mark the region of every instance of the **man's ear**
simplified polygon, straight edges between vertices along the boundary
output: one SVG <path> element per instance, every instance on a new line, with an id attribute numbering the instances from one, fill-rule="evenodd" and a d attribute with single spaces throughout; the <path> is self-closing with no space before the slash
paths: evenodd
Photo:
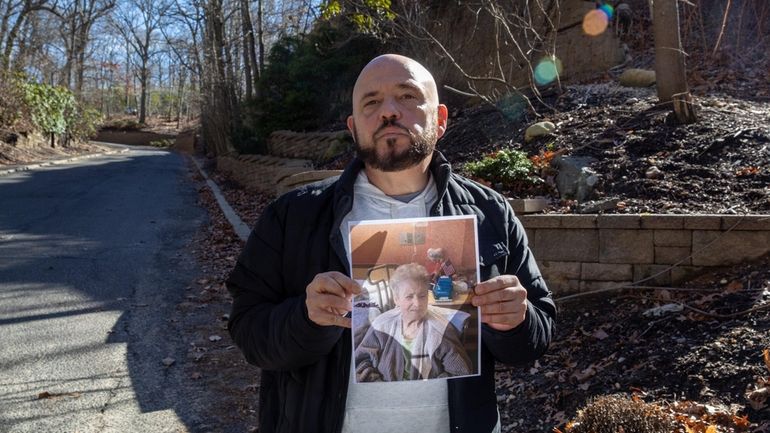
<path id="1" fill-rule="evenodd" d="M 437 108 L 437 138 L 441 138 L 446 131 L 448 123 L 448 110 L 447 106 L 443 104 L 439 104 Z"/>
<path id="2" fill-rule="evenodd" d="M 347 119 L 347 126 L 353 138 L 354 143 L 356 140 L 355 126 L 354 122 L 353 117 L 351 114 Z"/>

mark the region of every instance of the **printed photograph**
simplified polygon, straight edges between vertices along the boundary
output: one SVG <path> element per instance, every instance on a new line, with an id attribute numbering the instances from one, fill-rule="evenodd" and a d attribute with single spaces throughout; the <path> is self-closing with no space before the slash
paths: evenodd
<path id="1" fill-rule="evenodd" d="M 356 383 L 452 378 L 478 375 L 480 362 L 480 325 L 478 309 L 471 304 L 472 290 L 479 281 L 478 259 L 478 245 L 475 216 L 448 217 L 350 222 L 351 275 L 364 289 L 353 301 L 352 327 Z"/>

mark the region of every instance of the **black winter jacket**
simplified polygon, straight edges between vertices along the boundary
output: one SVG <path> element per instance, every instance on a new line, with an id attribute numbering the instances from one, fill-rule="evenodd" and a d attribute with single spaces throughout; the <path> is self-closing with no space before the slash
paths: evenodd
<path id="1" fill-rule="evenodd" d="M 262 369 L 260 393 L 260 431 L 264 433 L 279 432 L 339 432 L 342 426 L 351 362 L 351 334 L 349 329 L 331 326 L 319 326 L 309 320 L 305 300 L 305 289 L 316 274 L 336 270 L 349 276 L 349 266 L 339 227 L 342 220 L 352 208 L 354 180 L 364 165 L 356 158 L 338 179 L 330 179 L 295 190 L 279 198 L 265 209 L 226 283 L 234 299 L 229 324 L 230 334 L 249 362 Z M 482 324 L 481 376 L 448 380 L 448 395 L 452 432 L 490 433 L 497 420 L 494 369 L 495 360 L 508 364 L 522 363 L 536 359 L 547 349 L 553 332 L 556 309 L 528 246 L 524 229 L 503 197 L 487 188 L 451 172 L 450 165 L 439 152 L 435 152 L 430 167 L 440 196 L 430 212 L 432 216 L 477 215 L 481 277 L 482 281 L 501 274 L 515 274 L 528 291 L 528 309 L 525 322 L 513 330 L 501 333 Z"/>

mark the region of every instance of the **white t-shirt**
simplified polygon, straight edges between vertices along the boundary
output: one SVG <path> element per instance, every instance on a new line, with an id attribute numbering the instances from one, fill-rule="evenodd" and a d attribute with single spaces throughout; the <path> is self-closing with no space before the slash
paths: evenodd
<path id="1" fill-rule="evenodd" d="M 342 433 L 378 433 L 411 431 L 425 433 L 446 433 L 450 430 L 447 386 L 447 379 L 434 379 L 426 381 L 385 382 L 357 384 L 353 381 L 355 372 L 354 359 L 352 362 Z M 352 210 L 343 220 L 340 227 L 346 250 L 350 256 L 348 223 L 352 221 L 403 218 L 428 217 L 430 208 L 437 199 L 437 190 L 432 177 L 424 190 L 406 204 L 388 196 L 369 182 L 365 172 L 361 171 L 354 185 L 354 200 Z"/>

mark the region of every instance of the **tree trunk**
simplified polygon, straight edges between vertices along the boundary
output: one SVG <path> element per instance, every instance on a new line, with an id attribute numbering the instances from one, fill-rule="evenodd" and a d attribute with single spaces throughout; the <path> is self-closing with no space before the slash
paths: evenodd
<path id="1" fill-rule="evenodd" d="M 655 63 L 657 91 L 660 102 L 665 103 L 672 102 L 674 95 L 678 95 L 680 101 L 687 101 L 692 109 L 686 77 L 685 58 L 680 38 L 678 2 L 671 0 L 653 0 L 652 4 L 653 12 L 653 28 L 655 43 Z M 694 109 L 674 110 L 679 123 L 692 123 L 695 119 Z M 683 107 L 680 102 L 679 107 Z"/>
<path id="2" fill-rule="evenodd" d="M 206 72 L 201 77 L 205 82 L 207 87 L 201 111 L 202 117 L 202 129 L 207 150 L 215 156 L 221 156 L 235 153 L 229 138 L 230 133 L 229 122 L 231 116 L 229 99 L 230 94 L 226 81 L 226 71 L 227 67 L 225 59 L 222 6 L 219 0 L 212 0 L 207 4 L 205 34 L 206 47 L 204 51 Z"/>
<path id="3" fill-rule="evenodd" d="M 15 14 L 14 5 L 13 1 L 9 1 L 6 8 L 1 21 L 0 22 L 0 48 L 2 48 L 2 58 L 0 63 L 2 64 L 2 69 L 6 70 L 10 64 L 10 59 L 5 53 L 7 52 L 6 48 L 8 45 L 7 39 L 8 33 L 8 28 L 10 21 L 11 17 Z"/>
<path id="4" fill-rule="evenodd" d="M 684 55 L 680 39 L 677 1 L 667 0 L 653 0 L 653 26 L 655 45 L 655 66 L 658 98 L 662 102 L 670 102 L 674 94 L 688 92 L 685 71 Z"/>
<path id="5" fill-rule="evenodd" d="M 21 27 L 27 16 L 31 10 L 31 4 L 29 0 L 26 0 L 23 7 L 10 30 L 5 41 L 4 53 L 2 55 L 3 67 L 6 71 L 11 63 L 11 55 L 16 38 Z"/>
<path id="6" fill-rule="evenodd" d="M 184 88 L 186 80 L 187 70 L 183 67 L 179 69 L 179 77 L 177 81 L 177 93 L 176 116 L 176 126 L 178 130 L 181 124 L 182 108 L 183 101 L 184 97 Z"/>
<path id="7" fill-rule="evenodd" d="M 259 56 L 259 73 L 258 78 L 260 78 L 264 70 L 264 53 L 265 49 L 264 44 L 263 16 L 263 0 L 258 0 L 258 34 Z"/>
<path id="8" fill-rule="evenodd" d="M 147 107 L 147 93 L 148 81 L 149 73 L 147 63 L 148 59 L 142 59 L 142 64 L 140 72 L 140 84 L 141 88 L 140 99 L 139 122 L 140 124 L 144 124 L 146 121 Z"/>
<path id="9" fill-rule="evenodd" d="M 84 84 L 85 56 L 88 43 L 88 39 L 90 31 L 90 24 L 86 25 L 82 25 L 77 42 L 78 42 L 76 53 L 77 58 L 75 73 L 75 80 L 74 91 L 77 96 L 81 98 Z"/>
<path id="10" fill-rule="evenodd" d="M 124 110 L 127 112 L 130 107 L 130 91 L 129 91 L 131 83 L 131 76 L 130 63 L 131 65 L 130 56 L 130 44 L 126 40 L 126 60 L 125 67 L 126 65 L 125 72 L 125 105 Z"/>
<path id="11" fill-rule="evenodd" d="M 242 26 L 244 46 L 243 50 L 245 83 L 245 98 L 250 100 L 253 96 L 253 86 L 256 80 L 253 78 L 258 75 L 254 32 L 249 9 L 249 0 L 240 0 Z"/>
<path id="12" fill-rule="evenodd" d="M 29 41 L 35 37 L 38 31 L 37 26 L 37 20 L 34 15 L 30 15 L 25 21 L 24 25 L 21 31 L 21 37 L 18 44 L 18 48 L 16 56 L 12 63 L 10 63 L 10 69 L 15 70 L 22 70 L 27 65 L 28 57 L 33 50 L 30 46 Z"/>

